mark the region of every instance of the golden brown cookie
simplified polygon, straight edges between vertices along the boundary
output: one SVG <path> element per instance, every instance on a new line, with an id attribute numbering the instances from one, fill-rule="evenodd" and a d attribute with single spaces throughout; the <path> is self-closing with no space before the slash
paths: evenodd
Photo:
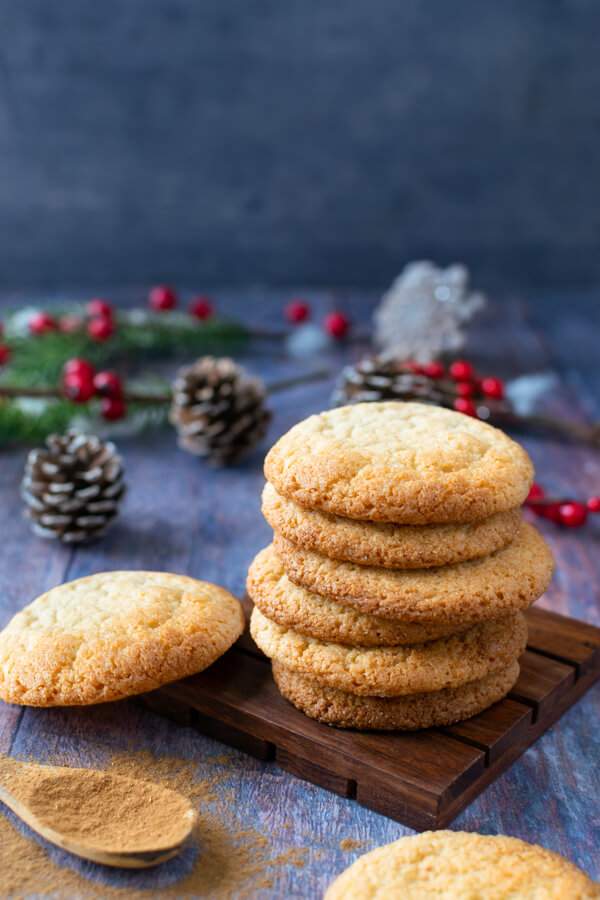
<path id="1" fill-rule="evenodd" d="M 421 568 L 448 564 L 486 555 L 507 544 L 517 533 L 521 519 L 521 507 L 497 513 L 487 518 L 465 523 L 448 523 L 410 526 L 355 520 L 302 506 L 278 494 L 273 486 L 267 482 L 262 495 L 262 513 L 272 528 L 292 543 L 327 555 L 332 558 L 364 565 L 371 565 L 395 568 Z"/>
<path id="2" fill-rule="evenodd" d="M 512 837 L 440 830 L 405 837 L 361 856 L 332 883 L 326 892 L 324 900 L 424 900 L 429 897 L 440 900 L 559 900 L 599 900 L 600 886 L 568 860 L 544 848 Z"/>
<path id="3" fill-rule="evenodd" d="M 322 685 L 288 668 L 274 659 L 272 665 L 274 679 L 282 695 L 305 714 L 328 725 L 363 730 L 414 730 L 451 724 L 478 714 L 507 695 L 517 681 L 519 670 L 518 662 L 475 681 L 471 681 L 457 687 L 396 697 L 382 697 L 360 696 Z"/>
<path id="4" fill-rule="evenodd" d="M 117 571 L 97 574 L 58 586 L 39 597 L 15 616 L 0 634 L 0 697 L 9 702 L 40 706 L 93 704 L 113 700 L 148 691 L 206 668 L 227 650 L 244 629 L 244 615 L 239 601 L 223 588 L 188 577 L 161 572 Z"/>
<path id="5" fill-rule="evenodd" d="M 483 622 L 457 634 L 426 643 L 401 646 L 360 647 L 321 641 L 286 628 L 268 619 L 255 607 L 251 615 L 250 630 L 253 639 L 266 656 L 305 676 L 328 686 L 359 695 L 391 697 L 455 687 L 483 677 L 508 666 L 518 659 L 526 646 L 527 628 L 523 615 L 519 613 L 501 620 Z"/>
<path id="6" fill-rule="evenodd" d="M 468 522 L 522 505 L 533 482 L 533 467 L 525 450 L 501 431 L 481 421 L 454 411 L 430 405 L 389 401 L 358 404 L 330 410 L 302 421 L 279 439 L 265 459 L 265 475 L 279 493 L 301 505 L 354 519 L 407 524 L 425 524 L 435 522 Z"/>
<path id="7" fill-rule="evenodd" d="M 325 555 L 298 547 L 276 533 L 273 545 L 286 573 L 291 580 L 325 597 L 345 603 L 370 614 L 420 624 L 443 624 L 459 628 L 485 619 L 498 618 L 528 607 L 546 590 L 553 572 L 553 558 L 549 547 L 535 528 L 523 522 L 515 540 L 489 556 L 442 567 L 404 570 L 364 566 L 331 559 Z"/>
<path id="8" fill-rule="evenodd" d="M 247 582 L 247 592 L 262 613 L 275 622 L 299 632 L 322 640 L 367 646 L 410 644 L 428 641 L 460 631 L 454 625 L 425 625 L 406 623 L 398 619 L 387 619 L 361 612 L 351 606 L 328 599 L 290 581 L 286 575 L 271 544 L 257 555 L 250 566 Z"/>

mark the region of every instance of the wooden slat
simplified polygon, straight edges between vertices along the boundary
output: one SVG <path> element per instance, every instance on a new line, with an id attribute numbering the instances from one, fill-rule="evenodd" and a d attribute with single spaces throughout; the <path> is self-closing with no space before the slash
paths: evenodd
<path id="1" fill-rule="evenodd" d="M 528 650 L 521 656 L 520 663 L 521 669 L 518 681 L 510 693 L 510 698 L 524 704 L 533 706 L 533 721 L 543 717 L 568 694 L 576 679 L 576 671 L 573 667 Z"/>
<path id="2" fill-rule="evenodd" d="M 533 607 L 527 613 L 528 633 L 528 647 L 558 660 L 575 666 L 579 678 L 600 664 L 600 630 L 586 623 L 555 614 L 543 609 Z"/>
<path id="3" fill-rule="evenodd" d="M 275 746 L 271 742 L 250 734 L 229 724 L 221 722 L 213 717 L 205 715 L 192 708 L 191 713 L 191 726 L 200 732 L 220 742 L 242 751 L 255 758 L 262 760 L 267 760 L 275 757 Z"/>
<path id="4" fill-rule="evenodd" d="M 334 773 L 318 765 L 315 761 L 302 756 L 299 756 L 281 748 L 277 748 L 275 760 L 281 768 L 302 779 L 324 788 L 346 798 L 356 796 L 356 783 L 352 780 Z"/>
<path id="5" fill-rule="evenodd" d="M 532 707 L 507 698 L 478 715 L 440 730 L 444 733 L 466 741 L 485 751 L 487 765 L 494 763 L 511 745 L 521 743 L 531 726 L 533 718 Z"/>
<path id="6" fill-rule="evenodd" d="M 174 696 L 169 691 L 167 686 L 165 688 L 143 695 L 143 699 L 147 706 L 158 714 L 165 715 L 173 721 L 184 726 L 190 726 L 192 719 L 192 709 L 190 705 Z"/>

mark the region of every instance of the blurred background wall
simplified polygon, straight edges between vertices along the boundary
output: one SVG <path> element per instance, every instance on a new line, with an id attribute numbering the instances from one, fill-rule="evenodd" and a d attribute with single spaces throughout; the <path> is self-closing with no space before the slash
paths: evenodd
<path id="1" fill-rule="evenodd" d="M 486 288 L 592 284 L 600 280 L 600 4 L 595 0 L 283 0 L 0 0 L 0 284 L 8 286 L 169 281 L 206 286 L 217 283 L 385 285 L 410 258 L 427 256 L 443 264 L 459 259 L 469 264 L 478 285 Z"/>

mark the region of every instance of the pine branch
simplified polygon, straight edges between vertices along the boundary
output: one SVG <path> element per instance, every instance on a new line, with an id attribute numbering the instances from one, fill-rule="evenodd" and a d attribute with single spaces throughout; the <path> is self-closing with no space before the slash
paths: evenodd
<path id="1" fill-rule="evenodd" d="M 11 384 L 0 384 L 0 446 L 36 443 L 44 440 L 49 433 L 61 433 L 74 425 L 102 436 L 126 433 L 137 433 L 149 427 L 156 427 L 166 424 L 169 408 L 172 402 L 172 392 L 169 384 L 160 378 L 147 377 L 136 382 L 122 392 L 127 409 L 126 417 L 115 422 L 107 422 L 98 416 L 98 397 L 84 404 L 65 399 L 59 387 L 33 387 Z M 267 390 L 273 393 L 325 378 L 331 374 L 329 368 L 321 368 L 314 371 L 269 384 Z"/>
<path id="2" fill-rule="evenodd" d="M 74 412 L 72 403 L 64 400 L 46 403 L 40 402 L 29 405 L 11 402 L 0 402 L 0 446 L 5 446 L 17 444 L 31 444 L 40 442 L 50 433 L 62 433 L 68 428 L 72 421 Z"/>
<path id="3" fill-rule="evenodd" d="M 5 384 L 40 386 L 56 384 L 66 358 L 84 357 L 97 367 L 103 368 L 121 359 L 138 359 L 145 356 L 160 357 L 188 352 L 219 354 L 237 348 L 250 338 L 250 332 L 238 322 L 221 318 L 215 318 L 202 322 L 180 312 L 156 314 L 135 310 L 117 314 L 115 334 L 103 341 L 93 340 L 84 328 L 70 333 L 51 331 L 36 335 L 10 335 L 10 318 L 7 323 L 7 336 L 3 343 L 11 349 L 11 360 L 1 375 Z"/>

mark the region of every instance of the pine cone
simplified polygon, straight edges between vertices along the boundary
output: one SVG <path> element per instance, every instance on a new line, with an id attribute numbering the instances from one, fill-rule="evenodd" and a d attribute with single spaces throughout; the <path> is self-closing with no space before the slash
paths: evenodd
<path id="1" fill-rule="evenodd" d="M 332 396 L 332 402 L 337 406 L 364 402 L 390 400 L 416 401 L 441 405 L 448 405 L 448 396 L 436 386 L 436 382 L 429 378 L 412 372 L 406 363 L 392 358 L 373 356 L 362 359 L 353 366 L 347 366 L 342 370 Z"/>
<path id="2" fill-rule="evenodd" d="M 46 438 L 47 449 L 35 449 L 29 452 L 21 488 L 22 496 L 28 508 L 28 514 L 32 521 L 32 530 L 41 537 L 58 539 L 65 543 L 78 543 L 88 541 L 105 533 L 114 521 L 125 492 L 123 463 L 111 442 L 103 443 L 97 437 L 70 430 L 64 435 L 51 435 Z"/>
<path id="3" fill-rule="evenodd" d="M 173 384 L 173 402 L 169 417 L 178 432 L 178 442 L 183 449 L 203 457 L 210 463 L 217 466 L 237 462 L 263 438 L 272 415 L 265 405 L 266 391 L 262 382 L 258 379 L 247 376 L 244 370 L 229 358 L 214 358 L 206 355 L 192 365 L 180 369 Z"/>

